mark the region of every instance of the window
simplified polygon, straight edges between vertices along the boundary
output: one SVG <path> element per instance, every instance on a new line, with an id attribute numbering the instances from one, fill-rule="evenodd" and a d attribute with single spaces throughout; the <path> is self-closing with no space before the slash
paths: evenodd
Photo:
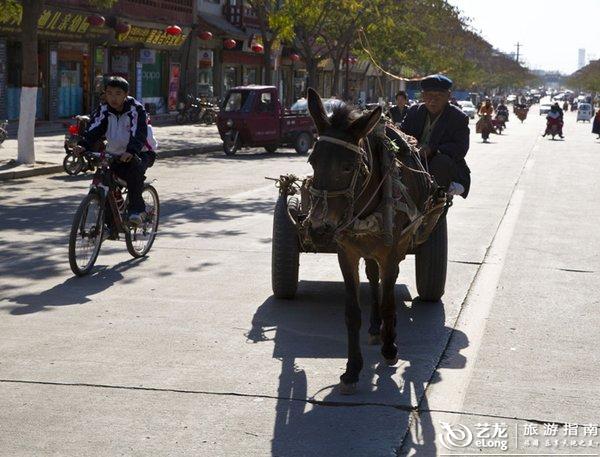
<path id="1" fill-rule="evenodd" d="M 250 95 L 254 92 L 244 91 L 238 92 L 230 92 L 225 101 L 224 106 L 225 111 L 228 112 L 240 111 L 242 110 L 248 112 L 252 104 L 252 98 Z"/>

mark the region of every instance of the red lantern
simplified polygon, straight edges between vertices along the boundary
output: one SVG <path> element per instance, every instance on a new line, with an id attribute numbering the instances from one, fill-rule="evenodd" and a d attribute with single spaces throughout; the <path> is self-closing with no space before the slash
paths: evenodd
<path id="1" fill-rule="evenodd" d="M 198 35 L 201 40 L 208 41 L 212 39 L 213 37 L 212 33 L 209 31 L 203 31 L 198 34 Z"/>
<path id="2" fill-rule="evenodd" d="M 228 49 L 233 49 L 237 44 L 235 40 L 233 39 L 228 39 L 224 41 L 224 47 Z"/>
<path id="3" fill-rule="evenodd" d="M 105 22 L 105 18 L 103 16 L 93 14 L 95 15 L 88 16 L 86 19 L 89 24 L 94 27 L 99 27 L 103 26 Z"/>
<path id="4" fill-rule="evenodd" d="M 292 62 L 298 62 L 300 60 L 300 56 L 298 54 L 294 53 L 290 55 L 290 58 Z"/>
<path id="5" fill-rule="evenodd" d="M 119 34 L 123 34 L 128 33 L 131 29 L 131 25 L 127 23 L 121 22 L 120 22 L 115 25 L 115 31 Z"/>
<path id="6" fill-rule="evenodd" d="M 251 48 L 253 52 L 258 53 L 262 53 L 264 49 L 262 45 L 257 43 L 258 44 L 253 44 Z"/>
<path id="7" fill-rule="evenodd" d="M 179 26 L 175 25 L 170 25 L 165 29 L 165 33 L 168 35 L 173 36 L 178 36 L 182 33 L 182 29 Z"/>

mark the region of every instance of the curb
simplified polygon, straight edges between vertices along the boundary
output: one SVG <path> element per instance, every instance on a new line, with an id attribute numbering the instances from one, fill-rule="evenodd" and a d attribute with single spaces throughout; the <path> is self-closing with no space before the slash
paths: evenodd
<path id="1" fill-rule="evenodd" d="M 47 166 L 41 166 L 38 168 L 32 168 L 23 170 L 11 171 L 0 171 L 0 181 L 5 181 L 25 178 L 43 175 L 47 175 L 60 173 L 64 171 L 62 165 L 49 165 Z M 162 152 L 157 155 L 157 162 L 164 158 L 168 158 L 182 156 L 191 156 L 214 152 L 222 151 L 222 147 L 221 144 L 210 144 L 212 145 L 201 146 L 193 148 L 170 150 Z"/>

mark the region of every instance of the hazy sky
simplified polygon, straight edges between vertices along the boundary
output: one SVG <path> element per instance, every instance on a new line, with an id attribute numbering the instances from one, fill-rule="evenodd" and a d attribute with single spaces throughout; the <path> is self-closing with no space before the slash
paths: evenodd
<path id="1" fill-rule="evenodd" d="M 587 57 L 600 58 L 600 0 L 457 0 L 448 0 L 448 2 L 463 11 L 464 15 L 471 18 L 471 26 L 496 48 L 504 52 L 516 52 L 516 42 L 524 44 L 521 50 L 522 62 L 532 69 L 559 70 L 564 73 L 571 73 L 577 69 L 578 49 L 585 48 Z"/>

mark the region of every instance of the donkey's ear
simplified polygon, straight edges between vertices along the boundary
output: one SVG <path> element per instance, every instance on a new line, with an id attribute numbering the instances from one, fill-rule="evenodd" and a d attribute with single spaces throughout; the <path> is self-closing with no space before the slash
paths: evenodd
<path id="1" fill-rule="evenodd" d="M 381 118 L 382 112 L 382 108 L 379 106 L 371 112 L 363 115 L 352 123 L 349 128 L 348 131 L 352 136 L 358 140 L 363 138 L 368 135 L 378 122 Z"/>
<path id="2" fill-rule="evenodd" d="M 320 97 L 316 91 L 312 88 L 308 88 L 307 95 L 308 110 L 314 122 L 316 127 L 319 134 L 331 126 L 328 118 L 324 107 Z"/>

